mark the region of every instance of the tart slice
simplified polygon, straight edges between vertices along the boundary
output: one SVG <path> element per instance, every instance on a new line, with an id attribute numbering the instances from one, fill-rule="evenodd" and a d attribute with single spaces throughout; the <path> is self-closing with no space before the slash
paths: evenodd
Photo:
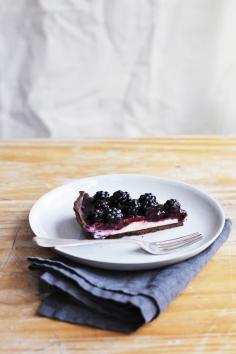
<path id="1" fill-rule="evenodd" d="M 131 199 L 129 193 L 120 190 L 115 192 L 110 196 L 108 192 L 103 191 L 99 191 L 92 197 L 84 191 L 80 191 L 79 197 L 74 203 L 74 209 L 76 216 L 78 222 L 87 236 L 91 238 L 99 239 L 110 238 L 119 238 L 123 236 L 140 235 L 173 227 L 182 226 L 187 215 L 186 211 L 182 209 L 180 203 L 175 199 L 169 199 L 163 204 L 158 203 L 155 196 L 149 192 L 142 195 L 137 199 Z"/>

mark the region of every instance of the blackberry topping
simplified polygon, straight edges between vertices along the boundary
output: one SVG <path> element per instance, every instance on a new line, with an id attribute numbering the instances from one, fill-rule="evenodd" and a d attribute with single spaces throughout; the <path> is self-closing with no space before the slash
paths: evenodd
<path id="1" fill-rule="evenodd" d="M 95 203 L 96 208 L 98 209 L 102 209 L 103 211 L 108 209 L 109 207 L 108 201 L 104 199 L 99 199 L 101 200 L 97 200 Z"/>
<path id="2" fill-rule="evenodd" d="M 126 203 L 130 200 L 130 196 L 128 192 L 124 192 L 120 190 L 114 192 L 112 196 L 110 198 L 110 204 L 115 207 L 120 208 L 124 207 Z"/>
<path id="3" fill-rule="evenodd" d="M 139 201 L 141 205 L 140 210 L 141 213 L 145 215 L 146 215 L 147 211 L 147 209 L 152 208 L 156 208 L 158 205 L 156 198 L 153 194 L 149 193 L 145 193 L 139 197 Z"/>
<path id="4" fill-rule="evenodd" d="M 87 219 L 90 223 L 101 222 L 102 222 L 103 218 L 103 211 L 100 209 L 95 209 L 94 211 L 88 214 Z"/>
<path id="5" fill-rule="evenodd" d="M 153 194 L 149 193 L 146 193 L 144 194 L 139 197 L 139 201 L 141 205 L 141 207 L 152 207 L 157 206 L 158 203 L 157 202 L 156 198 Z"/>
<path id="6" fill-rule="evenodd" d="M 187 212 L 185 210 L 181 209 L 180 214 L 181 220 L 184 220 L 186 218 L 187 214 Z"/>
<path id="7" fill-rule="evenodd" d="M 109 199 L 109 193 L 106 191 L 98 191 L 98 193 L 97 191 L 93 197 L 93 200 L 95 203 L 99 201 L 104 200 L 108 201 Z"/>
<path id="8" fill-rule="evenodd" d="M 163 211 L 165 211 L 165 212 L 178 210 L 179 211 L 181 206 L 179 202 L 175 199 L 170 199 L 168 200 L 167 200 L 163 206 Z"/>
<path id="9" fill-rule="evenodd" d="M 117 223 L 123 218 L 123 214 L 121 210 L 122 209 L 114 208 L 109 208 L 105 213 L 104 217 L 106 222 L 109 224 L 112 224 Z"/>
<path id="10" fill-rule="evenodd" d="M 160 212 L 160 208 L 158 204 L 157 206 L 153 207 L 148 207 L 145 211 L 145 215 L 148 219 L 152 219 L 156 217 Z"/>
<path id="11" fill-rule="evenodd" d="M 124 208 L 124 213 L 126 217 L 130 217 L 137 216 L 139 213 L 140 207 L 140 203 L 139 201 L 135 199 L 132 199 L 128 201 Z"/>

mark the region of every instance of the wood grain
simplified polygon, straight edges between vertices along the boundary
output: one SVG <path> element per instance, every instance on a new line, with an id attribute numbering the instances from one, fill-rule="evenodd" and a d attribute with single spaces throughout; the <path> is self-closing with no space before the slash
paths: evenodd
<path id="1" fill-rule="evenodd" d="M 40 250 L 31 243 L 32 236 L 27 219 L 30 208 L 37 198 L 49 190 L 72 179 L 93 175 L 113 173 L 139 173 L 171 178 L 190 183 L 212 194 L 222 205 L 227 215 L 236 221 L 236 137 L 207 137 L 190 137 L 111 140 L 113 139 L 99 140 L 61 141 L 50 140 L 21 141 L 9 141 L 0 143 L 0 294 L 0 353 L 76 353 L 97 354 L 144 353 L 148 354 L 157 353 L 236 353 L 236 235 L 234 229 L 229 240 L 219 251 L 204 269 L 159 318 L 131 335 L 126 335 L 59 322 L 35 316 L 35 312 L 39 304 L 41 296 L 37 289 L 37 275 L 29 272 L 25 258 L 29 255 L 49 255 L 50 251 Z"/>

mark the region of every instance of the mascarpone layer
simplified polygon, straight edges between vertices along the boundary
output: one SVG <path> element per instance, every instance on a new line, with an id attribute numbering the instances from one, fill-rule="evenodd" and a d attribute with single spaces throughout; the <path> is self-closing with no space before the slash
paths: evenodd
<path id="1" fill-rule="evenodd" d="M 94 234 L 94 238 L 105 237 L 112 235 L 115 235 L 127 232 L 137 231 L 155 227 L 159 226 L 170 225 L 180 222 L 179 221 L 176 217 L 175 219 L 167 219 L 153 222 L 147 221 L 140 221 L 134 222 L 126 226 L 119 230 L 105 230 L 95 231 Z"/>

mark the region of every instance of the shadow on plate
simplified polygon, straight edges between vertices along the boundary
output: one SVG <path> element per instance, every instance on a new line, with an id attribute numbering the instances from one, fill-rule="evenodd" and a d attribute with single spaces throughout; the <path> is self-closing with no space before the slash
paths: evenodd
<path id="1" fill-rule="evenodd" d="M 75 217 L 68 217 L 59 221 L 56 225 L 56 231 L 59 239 L 60 238 L 77 238 L 84 239 L 84 237 L 80 226 L 77 222 L 75 218 Z"/>

